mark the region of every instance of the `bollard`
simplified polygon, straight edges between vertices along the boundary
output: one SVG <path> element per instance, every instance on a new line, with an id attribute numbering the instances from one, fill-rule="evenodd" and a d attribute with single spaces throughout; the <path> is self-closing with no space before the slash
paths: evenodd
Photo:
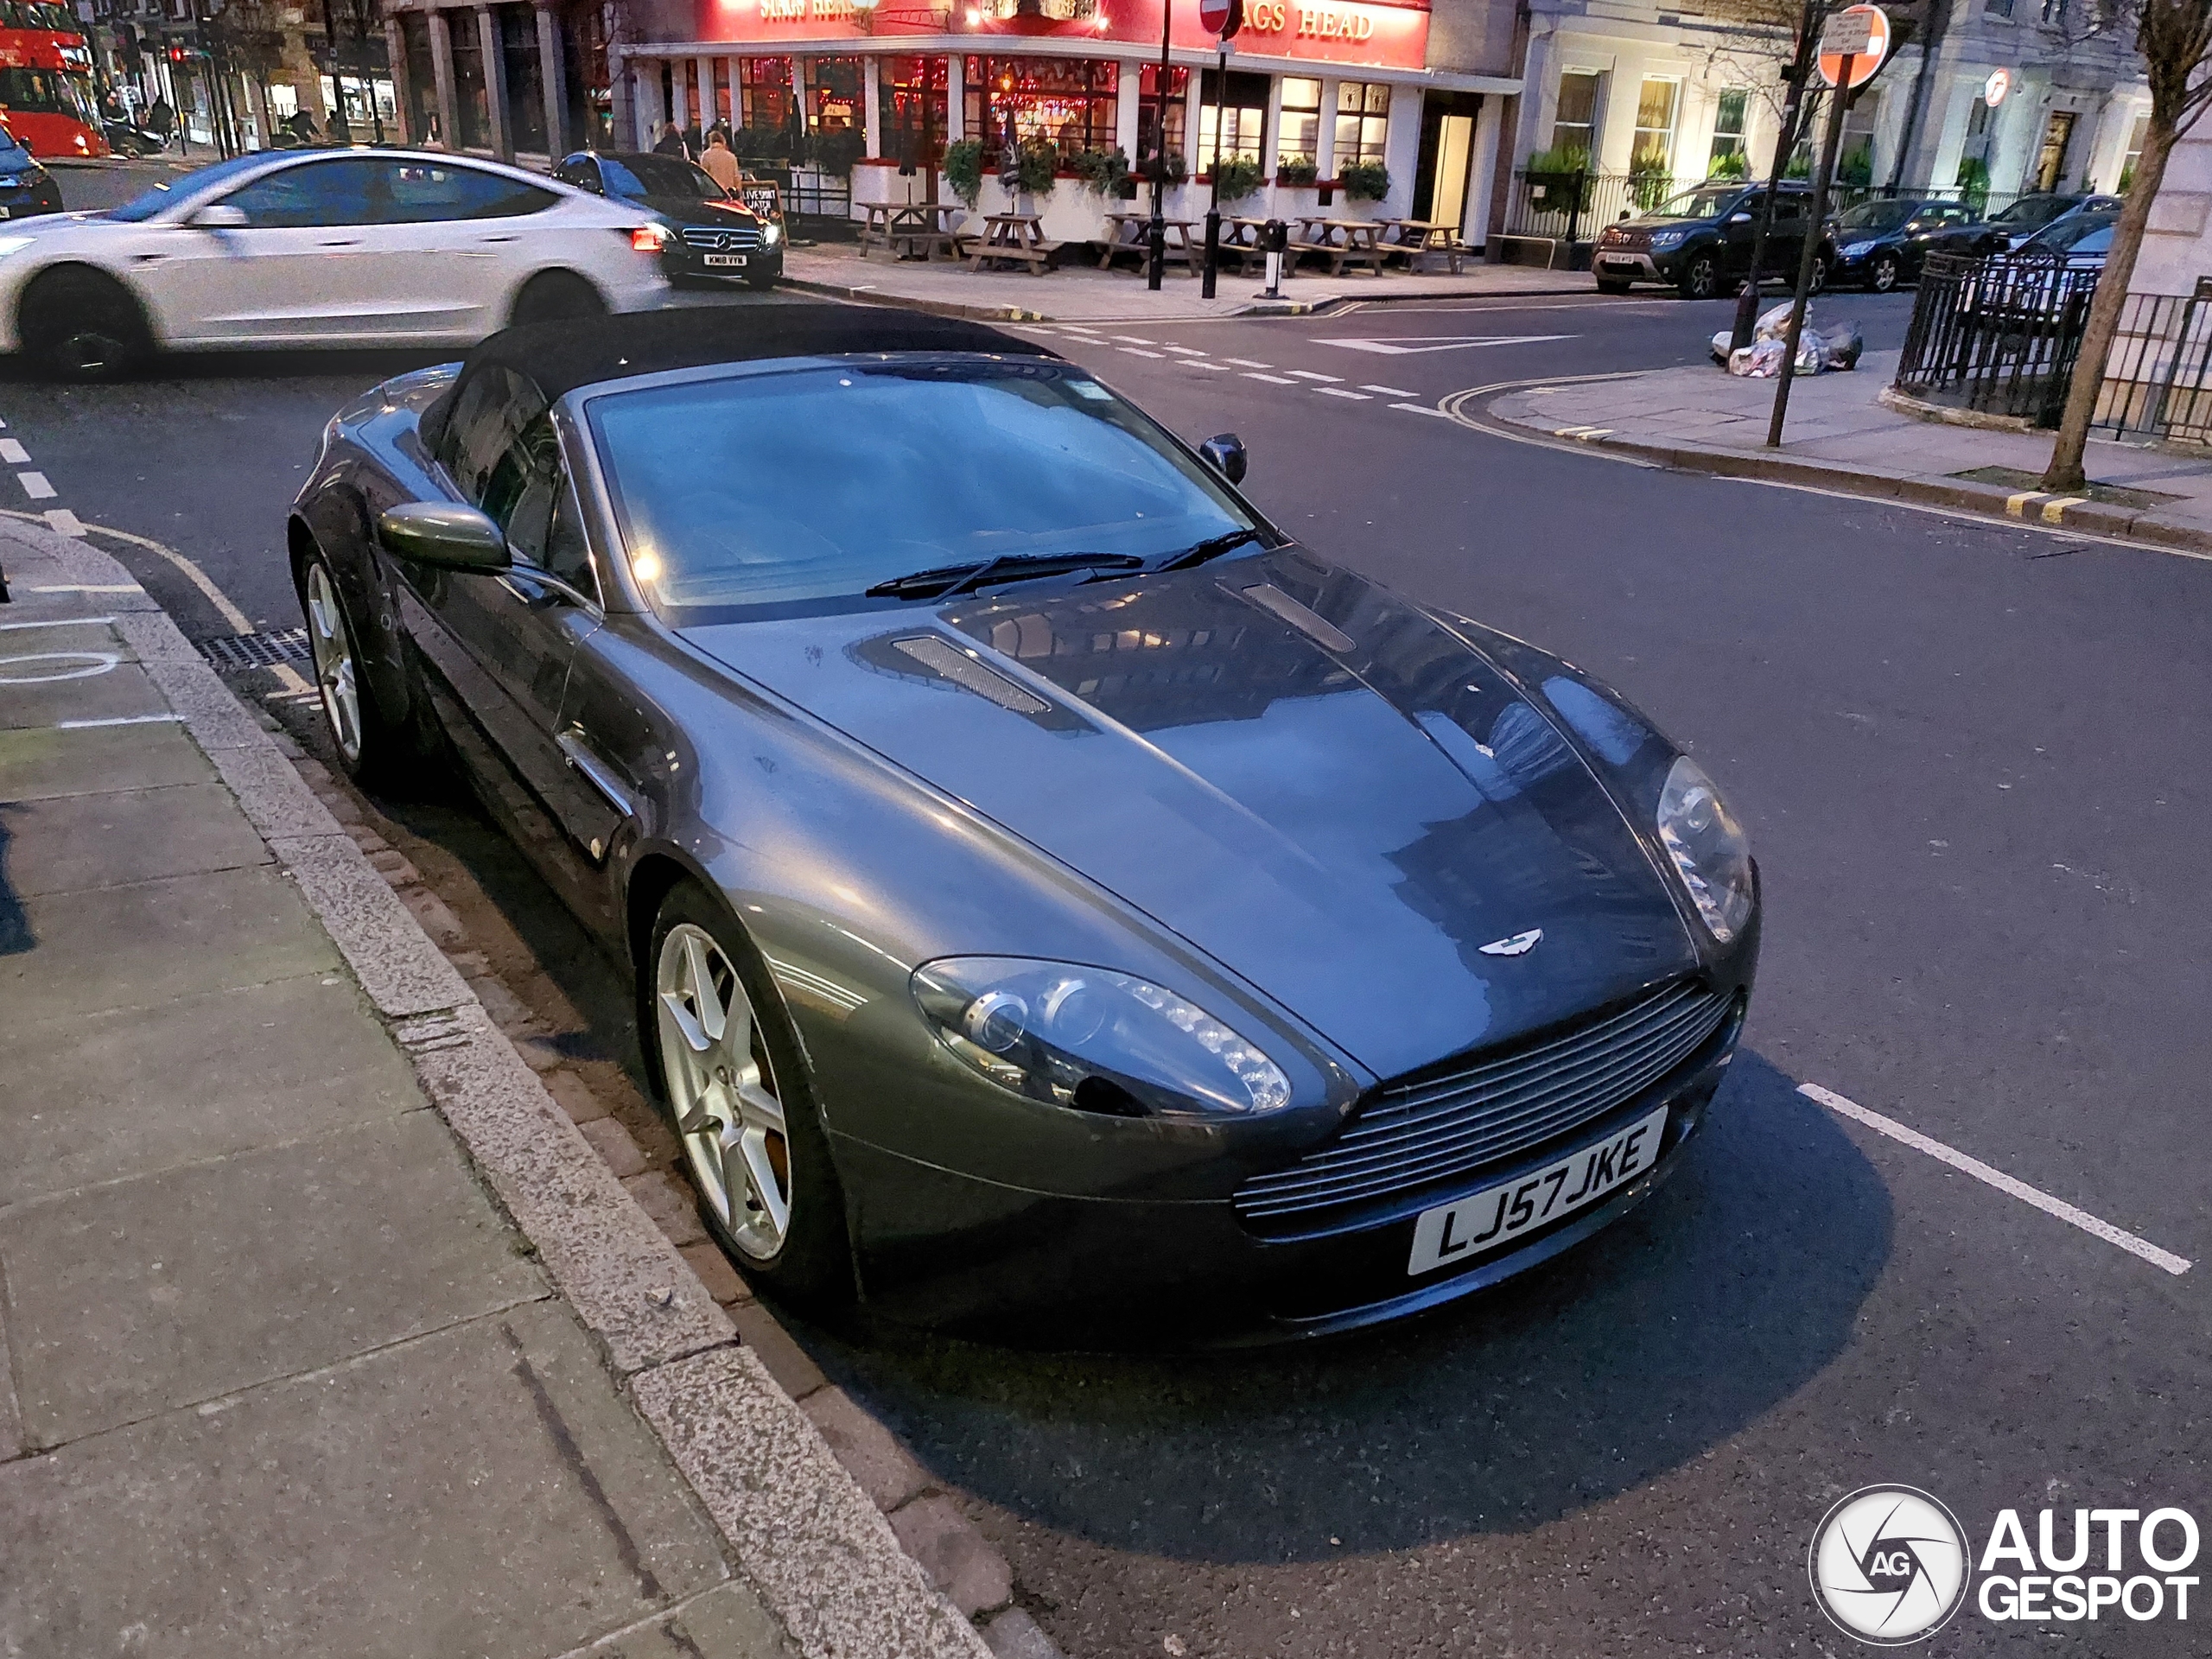
<path id="1" fill-rule="evenodd" d="M 1261 245 L 1265 253 L 1268 285 L 1265 296 L 1269 299 L 1281 299 L 1281 282 L 1287 240 L 1287 226 L 1284 220 L 1269 219 L 1262 228 Z"/>

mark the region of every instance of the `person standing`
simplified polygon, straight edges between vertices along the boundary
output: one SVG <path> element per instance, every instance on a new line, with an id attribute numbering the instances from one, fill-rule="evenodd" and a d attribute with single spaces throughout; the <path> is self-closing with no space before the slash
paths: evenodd
<path id="1" fill-rule="evenodd" d="M 681 129 L 673 121 L 665 124 L 661 137 L 655 144 L 653 153 L 690 159 Z"/>
<path id="2" fill-rule="evenodd" d="M 727 194 L 734 191 L 741 174 L 740 164 L 728 146 L 722 132 L 718 128 L 708 133 L 704 149 L 699 159 L 699 164 Z"/>

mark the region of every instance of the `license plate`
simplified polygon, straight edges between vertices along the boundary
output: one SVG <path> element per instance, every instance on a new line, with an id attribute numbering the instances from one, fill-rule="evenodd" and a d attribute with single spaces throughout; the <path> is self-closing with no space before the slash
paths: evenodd
<path id="1" fill-rule="evenodd" d="M 1606 270 L 1614 271 L 1632 272 L 1640 270 L 1640 266 L 1637 262 L 1630 260 L 1607 259 L 1605 264 Z"/>
<path id="2" fill-rule="evenodd" d="M 1649 1169 L 1656 1160 L 1669 1112 L 1663 1106 L 1603 1141 L 1587 1145 L 1547 1168 L 1421 1214 L 1416 1223 L 1408 1272 L 1410 1277 L 1465 1262 L 1510 1244 L 1519 1236 L 1599 1199 Z"/>
<path id="3" fill-rule="evenodd" d="M 704 264 L 709 267 L 743 268 L 747 265 L 747 256 L 740 254 L 708 254 L 702 257 Z"/>

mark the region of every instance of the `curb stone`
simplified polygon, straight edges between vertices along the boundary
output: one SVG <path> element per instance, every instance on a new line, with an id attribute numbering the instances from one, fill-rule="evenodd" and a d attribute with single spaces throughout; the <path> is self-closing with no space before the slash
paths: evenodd
<path id="1" fill-rule="evenodd" d="M 1970 480 L 1862 472 L 1844 465 L 1806 457 L 1712 450 L 1624 438 L 1607 429 L 1554 426 L 1540 409 L 1510 414 L 1500 408 L 1524 394 L 1519 388 L 1489 399 L 1482 407 L 1491 419 L 1541 436 L 1614 452 L 1682 471 L 1814 486 L 1874 499 L 1890 499 L 2081 531 L 2185 554 L 2212 557 L 2212 531 L 2159 519 L 2149 510 L 2132 509 L 2038 491 L 2018 492 Z"/>
<path id="2" fill-rule="evenodd" d="M 575 1086 L 556 1099 L 358 843 L 382 838 L 342 826 L 283 751 L 288 746 L 256 720 L 118 562 L 86 543 L 17 520 L 7 530 L 57 563 L 73 581 L 118 588 L 108 607 L 122 632 L 322 923 L 483 1180 L 600 1347 L 603 1359 L 722 1533 L 737 1567 L 809 1659 L 982 1659 L 992 1651 L 969 1617 L 938 1590 L 809 1417 L 774 1378 L 679 1250 L 632 1198 L 573 1118 Z M 1012 1596 L 1003 1559 L 955 1510 L 949 1548 L 971 1544 L 1007 1578 L 1008 1591 L 978 1612 L 1006 1606 Z M 733 1301 L 747 1324 L 790 1341 L 748 1298 Z"/>

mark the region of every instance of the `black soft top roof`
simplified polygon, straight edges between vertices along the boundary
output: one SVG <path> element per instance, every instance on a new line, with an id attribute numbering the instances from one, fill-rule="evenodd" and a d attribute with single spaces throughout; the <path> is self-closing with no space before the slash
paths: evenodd
<path id="1" fill-rule="evenodd" d="M 823 302 L 683 308 L 509 328 L 489 337 L 468 353 L 457 385 L 486 365 L 504 365 L 535 383 L 550 403 L 582 385 L 721 363 L 838 354 L 916 352 L 958 352 L 1054 357 L 1048 348 L 978 323 L 893 308 Z"/>

